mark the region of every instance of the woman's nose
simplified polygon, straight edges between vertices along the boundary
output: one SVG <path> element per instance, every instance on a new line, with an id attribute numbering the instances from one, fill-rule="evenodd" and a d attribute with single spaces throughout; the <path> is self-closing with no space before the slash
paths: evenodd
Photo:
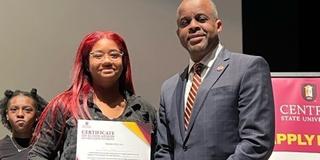
<path id="1" fill-rule="evenodd" d="M 22 109 L 19 109 L 17 112 L 17 117 L 24 117 L 24 113 Z"/>

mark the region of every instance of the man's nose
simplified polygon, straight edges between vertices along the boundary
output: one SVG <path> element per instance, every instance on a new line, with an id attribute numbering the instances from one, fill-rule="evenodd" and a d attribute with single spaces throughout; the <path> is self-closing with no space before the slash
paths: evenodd
<path id="1" fill-rule="evenodd" d="M 200 28 L 199 23 L 195 20 L 194 19 L 192 20 L 191 21 L 189 25 L 189 33 L 194 33 L 198 31 L 199 29 L 200 31 Z"/>

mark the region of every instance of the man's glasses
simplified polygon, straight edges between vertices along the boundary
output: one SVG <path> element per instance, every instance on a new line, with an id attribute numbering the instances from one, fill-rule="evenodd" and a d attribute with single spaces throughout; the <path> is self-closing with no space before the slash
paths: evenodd
<path id="1" fill-rule="evenodd" d="M 102 60 L 106 56 L 111 60 L 117 60 L 123 56 L 123 52 L 114 50 L 113 51 L 107 52 L 98 51 L 94 51 L 89 53 L 94 59 L 98 60 Z"/>

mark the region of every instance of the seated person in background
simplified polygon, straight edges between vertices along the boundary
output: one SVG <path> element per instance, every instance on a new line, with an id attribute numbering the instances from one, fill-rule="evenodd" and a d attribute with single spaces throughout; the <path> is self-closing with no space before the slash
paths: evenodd
<path id="1" fill-rule="evenodd" d="M 1 120 L 4 126 L 10 130 L 12 134 L 6 136 L 0 140 L 0 160 L 27 160 L 28 151 L 31 149 L 30 145 L 30 141 L 39 116 L 47 103 L 44 99 L 39 96 L 36 89 L 32 89 L 31 92 L 27 92 L 18 90 L 14 91 L 8 90 L 5 91 L 5 96 L 0 102 L 0 108 Z"/>

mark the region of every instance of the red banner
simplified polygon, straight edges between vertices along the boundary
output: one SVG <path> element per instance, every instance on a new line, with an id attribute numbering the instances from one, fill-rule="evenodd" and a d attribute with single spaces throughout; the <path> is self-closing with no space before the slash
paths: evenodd
<path id="1" fill-rule="evenodd" d="M 275 106 L 276 127 L 275 140 L 275 146 L 274 151 L 302 152 L 315 153 L 320 153 L 320 78 L 272 78 Z"/>

